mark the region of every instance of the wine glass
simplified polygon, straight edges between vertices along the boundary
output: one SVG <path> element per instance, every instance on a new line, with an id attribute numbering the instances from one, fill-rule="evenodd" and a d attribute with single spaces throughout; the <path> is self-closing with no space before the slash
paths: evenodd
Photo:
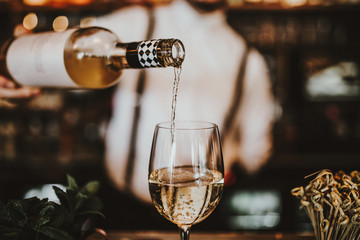
<path id="1" fill-rule="evenodd" d="M 149 182 L 149 188 L 153 204 L 161 215 L 178 226 L 180 231 L 181 240 L 189 240 L 189 235 L 191 226 L 202 221 L 209 216 L 218 204 L 222 195 L 224 180 L 224 170 L 222 152 L 219 131 L 217 125 L 209 122 L 197 122 L 193 121 L 181 122 L 176 121 L 157 124 L 155 128 L 150 159 L 148 180 Z"/>

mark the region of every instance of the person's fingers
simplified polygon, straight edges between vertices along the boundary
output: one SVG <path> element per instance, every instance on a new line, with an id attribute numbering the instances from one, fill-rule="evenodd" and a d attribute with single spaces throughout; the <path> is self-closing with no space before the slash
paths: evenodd
<path id="1" fill-rule="evenodd" d="M 8 79 L 3 76 L 0 75 L 0 87 L 9 88 L 15 88 L 15 86 L 16 86 L 14 82 Z"/>
<path id="2" fill-rule="evenodd" d="M 32 87 L 24 87 L 16 88 L 16 84 L 12 81 L 1 75 L 0 76 L 0 98 L 10 99 L 15 98 L 26 98 L 38 95 L 42 91 L 38 88 Z"/>
<path id="3" fill-rule="evenodd" d="M 40 94 L 40 89 L 36 88 L 0 88 L 0 98 L 8 99 L 12 99 L 27 98 L 35 96 L 39 94 Z"/>
<path id="4" fill-rule="evenodd" d="M 14 36 L 18 36 L 30 33 L 32 32 L 28 30 L 24 27 L 23 26 L 22 24 L 17 24 L 19 25 L 16 25 L 13 32 Z"/>

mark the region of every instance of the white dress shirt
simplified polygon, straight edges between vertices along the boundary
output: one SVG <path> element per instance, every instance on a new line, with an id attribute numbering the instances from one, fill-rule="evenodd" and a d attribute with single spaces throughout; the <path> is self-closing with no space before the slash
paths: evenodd
<path id="1" fill-rule="evenodd" d="M 176 113 L 176 120 L 201 120 L 217 123 L 222 130 L 225 117 L 234 98 L 234 92 L 242 57 L 245 51 L 246 45 L 244 39 L 229 26 L 224 12 L 218 11 L 207 13 L 201 13 L 194 9 L 186 0 L 174 0 L 171 4 L 158 6 L 154 9 L 155 25 L 151 38 L 176 38 L 182 41 L 186 50 L 186 55 L 182 68 Z M 273 110 L 274 106 L 268 70 L 264 58 L 253 48 L 248 55 L 242 94 L 240 103 L 234 117 L 234 122 L 228 136 L 224 141 L 223 148 L 225 171 L 233 164 L 237 163 L 250 173 L 257 171 L 267 160 L 272 147 L 271 138 L 271 129 L 274 116 Z M 141 109 L 136 146 L 136 156 L 134 164 L 134 172 L 131 183 L 132 192 L 140 199 L 146 201 L 150 200 L 147 180 L 149 159 L 154 128 L 157 123 L 171 120 L 172 89 L 174 78 L 174 68 L 168 68 L 146 69 L 146 88 L 140 99 Z M 110 177 L 119 189 L 124 189 L 127 184 L 125 178 L 133 118 L 133 112 L 139 96 L 136 92 L 136 85 L 140 71 L 129 69 L 123 71 L 120 82 L 115 93 L 113 105 L 113 116 L 109 124 L 106 136 L 106 166 Z M 145 40 L 149 22 L 149 12 L 146 8 L 139 6 L 132 6 L 123 8 L 97 19 L 95 24 L 112 30 L 122 42 L 128 42 Z"/>

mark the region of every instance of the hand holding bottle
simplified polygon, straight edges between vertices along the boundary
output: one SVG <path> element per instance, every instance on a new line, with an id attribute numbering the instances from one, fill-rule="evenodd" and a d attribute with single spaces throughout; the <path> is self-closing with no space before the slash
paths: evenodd
<path id="1" fill-rule="evenodd" d="M 38 88 L 21 87 L 17 87 L 14 82 L 8 79 L 1 75 L 0 76 L 0 98 L 7 99 L 13 99 L 28 98 L 39 95 L 42 91 Z"/>
<path id="2" fill-rule="evenodd" d="M 24 87 L 18 86 L 11 80 L 4 76 L 0 74 L 0 99 L 19 99 L 28 98 L 39 95 L 42 91 L 38 88 L 32 87 Z M 18 36 L 29 33 L 31 32 L 27 30 L 20 24 L 15 27 L 14 32 L 14 36 Z"/>

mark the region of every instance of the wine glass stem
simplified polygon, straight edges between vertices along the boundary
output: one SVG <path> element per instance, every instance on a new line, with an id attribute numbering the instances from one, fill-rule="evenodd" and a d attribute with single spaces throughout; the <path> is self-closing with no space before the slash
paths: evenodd
<path id="1" fill-rule="evenodd" d="M 186 226 L 180 226 L 179 228 L 180 232 L 181 240 L 189 240 L 190 238 L 190 226 L 184 225 Z"/>

